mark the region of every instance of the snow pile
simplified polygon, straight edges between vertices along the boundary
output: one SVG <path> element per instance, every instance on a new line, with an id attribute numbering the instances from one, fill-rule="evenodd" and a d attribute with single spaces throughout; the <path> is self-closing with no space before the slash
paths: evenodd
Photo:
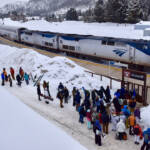
<path id="1" fill-rule="evenodd" d="M 142 122 L 145 128 L 146 130 L 146 128 L 150 128 L 150 105 L 141 109 L 141 114 Z"/>
<path id="2" fill-rule="evenodd" d="M 1 140 L 0 149 L 3 150 L 11 150 L 9 149 L 16 150 L 61 150 L 59 149 L 66 150 L 87 150 L 63 131 L 46 120 L 21 102 L 15 97 L 7 92 L 4 88 L 0 87 L 0 93 L 1 97 L 0 104 L 0 142 Z"/>
<path id="3" fill-rule="evenodd" d="M 134 29 L 134 25 L 129 24 L 125 24 L 107 23 L 85 23 L 81 21 L 70 21 L 58 22 L 54 22 L 50 23 L 44 20 L 33 20 L 23 23 L 17 21 L 13 21 L 8 18 L 4 19 L 4 24 L 7 25 L 14 26 L 25 27 L 32 30 L 47 31 L 53 32 L 77 34 L 100 36 L 111 37 L 115 37 L 131 39 L 150 39 L 149 37 L 144 37 L 143 35 L 143 31 L 141 30 L 136 30 Z"/>
<path id="4" fill-rule="evenodd" d="M 95 89 L 93 88 L 99 89 L 102 84 L 105 88 L 109 84 L 109 80 L 100 81 L 100 77 L 96 76 L 98 77 L 93 78 L 90 74 L 85 72 L 86 69 L 83 68 L 79 66 L 72 61 L 64 57 L 59 57 L 50 58 L 46 56 L 40 54 L 32 50 L 28 49 L 20 49 L 13 47 L 13 48 L 8 46 L 0 45 L 0 53 L 1 51 L 0 60 L 0 67 L 3 68 L 5 67 L 7 71 L 9 71 L 9 67 L 13 67 L 18 72 L 19 68 L 22 67 L 27 74 L 31 73 L 34 75 L 40 76 L 40 75 L 44 74 L 44 76 L 43 80 L 45 80 L 50 81 L 50 85 L 53 85 L 53 88 L 57 89 L 58 84 L 61 82 L 71 89 L 75 86 L 79 88 L 82 88 L 83 86 L 88 89 Z M 116 83 L 113 88 L 117 88 L 120 85 Z"/>

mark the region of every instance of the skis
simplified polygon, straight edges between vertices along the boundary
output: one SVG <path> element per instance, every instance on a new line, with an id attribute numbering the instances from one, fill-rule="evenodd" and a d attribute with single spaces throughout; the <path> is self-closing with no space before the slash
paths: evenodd
<path id="1" fill-rule="evenodd" d="M 45 74 L 39 76 L 39 77 L 35 82 L 33 86 L 36 86 L 38 82 L 40 82 L 44 75 Z"/>

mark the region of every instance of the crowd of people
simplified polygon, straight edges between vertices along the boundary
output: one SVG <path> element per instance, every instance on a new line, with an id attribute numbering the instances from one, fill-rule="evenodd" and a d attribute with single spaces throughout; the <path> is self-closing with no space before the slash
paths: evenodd
<path id="1" fill-rule="evenodd" d="M 134 88 L 131 92 L 127 90 L 123 87 L 115 92 L 113 98 L 112 98 L 109 86 L 106 87 L 106 90 L 102 85 L 99 90 L 94 89 L 91 91 L 88 90 L 83 87 L 80 90 L 75 87 L 74 86 L 71 95 L 72 93 L 72 105 L 79 114 L 79 123 L 83 124 L 86 120 L 87 127 L 90 131 L 92 128 L 95 135 L 95 144 L 99 145 L 100 146 L 102 145 L 102 141 L 101 137 L 105 136 L 106 135 L 110 133 L 108 132 L 115 132 L 115 136 L 116 140 L 127 140 L 129 135 L 130 136 L 134 136 L 134 142 L 137 146 L 138 145 L 140 144 L 140 140 L 144 139 L 143 145 L 141 146 L 141 150 L 146 150 L 150 149 L 150 128 L 146 129 L 148 130 L 143 131 L 141 126 L 140 125 L 141 116 L 140 113 L 140 109 L 137 105 L 136 98 L 136 91 Z M 61 82 L 58 87 L 58 90 L 57 97 L 60 101 L 60 107 L 63 108 L 63 99 L 66 104 L 68 101 L 69 95 L 69 91 Z"/>
<path id="2" fill-rule="evenodd" d="M 87 129 L 91 130 L 92 129 L 95 136 L 95 142 L 98 146 L 102 146 L 102 138 L 111 132 L 115 132 L 115 136 L 116 140 L 128 140 L 128 136 L 134 136 L 134 143 L 138 145 L 143 138 L 143 143 L 140 150 L 150 150 L 150 128 L 144 131 L 140 125 L 141 119 L 140 113 L 140 109 L 137 105 L 136 98 L 136 90 L 128 91 L 123 87 L 115 92 L 112 99 L 111 92 L 109 86 L 106 87 L 106 90 L 102 85 L 99 90 L 95 89 L 91 91 L 88 90 L 83 87 L 80 90 L 73 86 L 72 92 L 69 93 L 67 87 L 60 83 L 57 90 L 56 98 L 58 98 L 60 103 L 60 108 L 64 108 L 63 102 L 67 104 L 72 96 L 72 106 L 75 107 L 76 112 L 79 114 L 79 123 L 84 124 L 86 121 Z M 24 72 L 24 71 L 20 66 L 19 72 L 15 75 L 15 71 L 11 66 L 9 75 L 4 67 L 1 75 L 2 83 L 2 87 L 8 82 L 12 88 L 13 84 L 13 81 L 17 80 L 17 86 L 21 86 L 23 79 L 28 86 L 30 78 L 28 74 Z M 37 89 L 38 100 L 41 101 L 41 95 L 45 99 L 53 100 L 50 93 L 49 87 L 49 83 L 44 80 L 40 85 L 40 81 L 36 83 Z M 41 92 L 41 86 L 43 86 L 44 93 Z M 49 104 L 49 101 L 45 101 L 45 102 Z"/>
<path id="3" fill-rule="evenodd" d="M 3 70 L 1 74 L 2 84 L 3 87 L 7 82 L 10 84 L 10 87 L 14 86 L 13 85 L 13 81 L 17 80 L 15 81 L 17 81 L 17 85 L 21 87 L 22 82 L 24 79 L 27 85 L 29 84 L 29 75 L 25 72 L 24 71 L 21 66 L 19 69 L 19 71 L 20 72 L 16 73 L 16 78 L 15 75 L 15 71 L 13 67 L 10 67 L 9 74 L 8 73 L 6 69 L 7 68 L 3 68 Z"/>

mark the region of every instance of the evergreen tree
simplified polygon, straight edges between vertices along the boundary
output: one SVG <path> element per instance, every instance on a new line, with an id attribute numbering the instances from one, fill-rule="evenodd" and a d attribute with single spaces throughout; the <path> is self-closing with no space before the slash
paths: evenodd
<path id="1" fill-rule="evenodd" d="M 115 22 L 121 23 L 125 22 L 127 7 L 127 0 L 108 0 L 106 5 L 105 18 L 106 21 Z"/>
<path id="2" fill-rule="evenodd" d="M 104 1 L 102 0 L 98 0 L 96 3 L 94 10 L 94 15 L 95 21 L 99 22 L 103 22 L 104 20 Z"/>
<path id="3" fill-rule="evenodd" d="M 140 20 L 144 18 L 143 13 L 144 15 L 140 0 L 130 0 L 128 3 L 127 18 L 127 22 L 130 23 L 136 23 L 140 21 Z"/>
<path id="4" fill-rule="evenodd" d="M 78 16 L 76 10 L 73 8 L 71 8 L 67 11 L 66 16 L 66 20 L 78 20 Z"/>

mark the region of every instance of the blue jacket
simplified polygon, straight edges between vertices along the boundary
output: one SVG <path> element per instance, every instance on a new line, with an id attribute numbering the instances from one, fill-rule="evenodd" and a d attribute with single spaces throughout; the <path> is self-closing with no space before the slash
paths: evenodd
<path id="1" fill-rule="evenodd" d="M 114 96 L 116 96 L 117 100 L 120 96 L 120 93 L 119 92 L 115 92 Z"/>
<path id="2" fill-rule="evenodd" d="M 25 80 L 29 80 L 29 78 L 28 74 L 24 74 L 24 78 Z"/>
<path id="3" fill-rule="evenodd" d="M 124 108 L 122 110 L 123 114 L 127 117 L 130 116 L 130 112 L 127 107 L 127 105 L 124 105 Z"/>
<path id="4" fill-rule="evenodd" d="M 5 78 L 5 76 L 3 72 L 1 75 L 2 80 L 6 79 Z"/>
<path id="5" fill-rule="evenodd" d="M 144 142 L 146 143 L 150 142 L 150 128 L 147 129 L 147 130 L 143 132 Z"/>
<path id="6" fill-rule="evenodd" d="M 95 128 L 96 126 L 101 132 L 102 130 L 99 120 L 96 120 L 94 124 Z"/>
<path id="7" fill-rule="evenodd" d="M 80 104 L 81 99 L 80 92 L 79 93 L 78 89 L 75 95 L 75 102 L 78 104 Z"/>

